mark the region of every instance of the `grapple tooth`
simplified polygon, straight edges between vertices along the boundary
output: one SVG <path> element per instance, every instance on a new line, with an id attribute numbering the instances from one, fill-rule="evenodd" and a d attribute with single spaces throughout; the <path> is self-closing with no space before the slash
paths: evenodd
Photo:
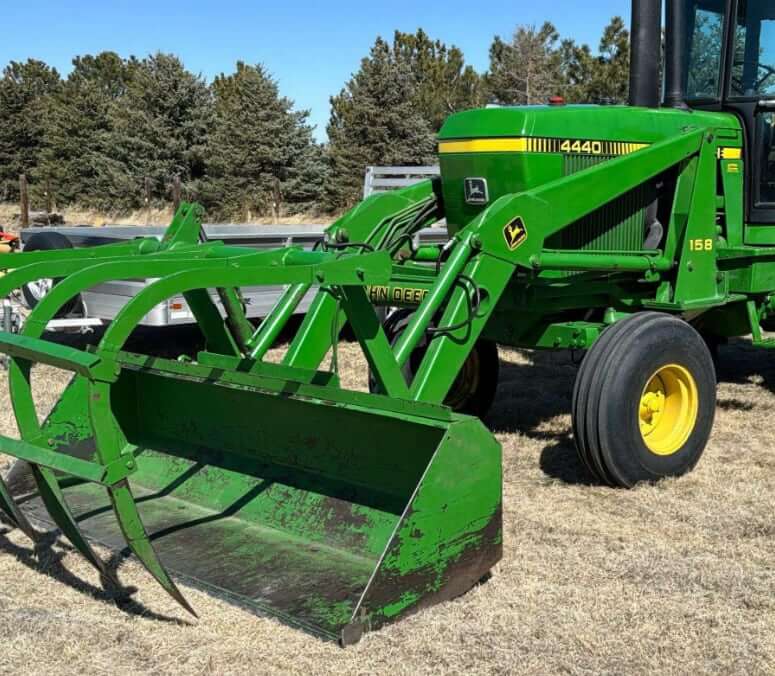
<path id="1" fill-rule="evenodd" d="M 107 489 L 109 494 L 118 523 L 130 549 L 162 587 L 190 614 L 198 618 L 197 614 L 182 594 L 159 559 L 143 524 L 130 488 L 125 480 Z"/>
<path id="2" fill-rule="evenodd" d="M 13 498 L 4 480 L 0 477 L 0 508 L 5 514 L 14 526 L 22 530 L 28 537 L 34 541 L 37 539 L 37 534 Z"/>
<path id="3" fill-rule="evenodd" d="M 117 579 L 106 567 L 102 560 L 93 549 L 82 533 L 68 507 L 56 477 L 53 470 L 32 464 L 31 468 L 38 488 L 39 494 L 53 521 L 71 543 L 98 571 L 105 578 L 118 587 Z"/>

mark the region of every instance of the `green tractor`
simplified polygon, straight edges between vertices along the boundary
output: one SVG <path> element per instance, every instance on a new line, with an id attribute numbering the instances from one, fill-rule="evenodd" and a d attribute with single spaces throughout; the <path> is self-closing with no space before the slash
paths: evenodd
<path id="1" fill-rule="evenodd" d="M 479 419 L 493 400 L 498 364 L 496 344 L 526 348 L 585 350 L 571 402 L 575 440 L 581 460 L 601 483 L 623 487 L 684 474 L 698 463 L 713 425 L 716 383 L 712 347 L 730 336 L 752 335 L 755 346 L 772 347 L 761 330 L 775 313 L 775 68 L 764 61 L 775 49 L 775 4 L 752 0 L 670 0 L 667 7 L 664 103 L 659 107 L 660 1 L 634 1 L 631 105 L 495 107 L 452 115 L 439 134 L 440 177 L 397 191 L 369 197 L 331 226 L 322 245 L 312 252 L 293 247 L 264 252 L 202 240 L 198 206 L 183 204 L 162 241 L 147 239 L 83 250 L 29 252 L 3 258 L 2 294 L 41 277 L 58 281 L 32 312 L 20 335 L 0 333 L 0 350 L 10 357 L 9 384 L 21 438 L 0 438 L 0 451 L 20 459 L 0 487 L 0 503 L 7 519 L 35 539 L 40 527 L 56 526 L 109 580 L 113 577 L 90 543 L 130 548 L 162 587 L 193 613 L 168 571 L 252 609 L 345 644 L 421 608 L 463 594 L 486 575 L 502 554 L 500 446 Z M 50 319 L 83 290 L 112 279 L 158 279 L 126 304 L 93 351 L 76 350 L 41 338 Z M 143 316 L 165 299 L 183 293 L 204 335 L 207 347 L 193 359 L 167 359 L 126 351 L 125 343 Z M 347 323 L 369 364 L 371 392 L 354 392 L 340 386 L 335 347 Z M 31 386 L 35 362 L 73 372 L 72 380 L 45 421 L 37 416 Z M 245 319 L 239 289 L 248 285 L 283 285 L 286 291 L 257 329 Z M 310 289 L 316 297 L 279 364 L 264 359 Z M 416 232 L 445 217 L 451 238 L 444 247 L 414 245 Z M 382 322 L 378 306 L 399 307 Z"/>

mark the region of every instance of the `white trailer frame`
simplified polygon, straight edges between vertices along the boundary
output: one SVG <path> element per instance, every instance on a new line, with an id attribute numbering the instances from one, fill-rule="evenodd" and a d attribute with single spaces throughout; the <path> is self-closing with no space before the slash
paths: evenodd
<path id="1" fill-rule="evenodd" d="M 205 224 L 204 230 L 208 240 L 221 240 L 229 244 L 252 247 L 261 250 L 293 245 L 299 245 L 309 249 L 322 239 L 326 225 L 243 225 L 237 224 L 217 225 Z M 78 315 L 54 320 L 48 324 L 50 330 L 87 330 L 113 320 L 124 305 L 146 287 L 154 279 L 114 281 L 99 285 L 81 294 L 82 306 Z M 34 233 L 55 232 L 65 236 L 74 247 L 88 247 L 145 237 L 163 237 L 166 227 L 110 225 L 106 226 L 48 226 L 28 228 L 21 232 L 22 246 Z M 438 167 L 367 167 L 364 197 L 374 193 L 408 186 L 438 174 Z M 194 317 L 182 296 L 176 296 L 157 306 L 141 321 L 140 325 L 157 327 L 189 324 L 194 322 Z M 262 318 L 270 312 L 283 288 L 278 286 L 258 286 L 242 288 L 247 316 L 252 319 Z M 416 244 L 444 244 L 447 240 L 446 227 L 440 225 L 417 233 Z M 305 313 L 313 296 L 314 290 L 300 304 L 296 312 Z M 222 307 L 214 290 L 212 295 L 217 307 Z"/>

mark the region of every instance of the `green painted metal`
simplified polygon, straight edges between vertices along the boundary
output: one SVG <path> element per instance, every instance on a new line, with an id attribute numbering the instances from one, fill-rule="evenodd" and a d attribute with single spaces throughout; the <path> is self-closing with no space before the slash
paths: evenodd
<path id="1" fill-rule="evenodd" d="M 770 227 L 744 222 L 745 162 L 734 159 L 744 144 L 739 121 L 732 115 L 670 109 L 559 106 L 478 110 L 451 116 L 440 133 L 441 177 L 396 192 L 372 196 L 336 221 L 316 251 L 285 248 L 265 253 L 202 240 L 198 206 L 183 204 L 163 240 L 100 247 L 89 262 L 80 250 L 6 256 L 1 294 L 42 276 L 62 279 L 31 313 L 21 336 L 0 335 L 0 350 L 12 357 L 9 382 L 21 440 L 0 439 L 0 449 L 29 463 L 36 489 L 17 505 L 13 487 L 0 482 L 0 510 L 32 536 L 29 521 L 54 523 L 103 572 L 88 539 L 129 547 L 163 588 L 191 612 L 169 570 L 263 613 L 344 643 L 418 609 L 463 593 L 484 576 L 501 555 L 500 446 L 482 424 L 441 405 L 479 338 L 538 349 L 586 349 L 614 322 L 646 308 L 681 314 L 706 333 L 722 337 L 749 333 L 765 348 L 759 324 L 775 310 L 775 238 Z M 100 282 L 137 277 L 156 279 L 124 307 L 91 354 L 42 340 L 46 325 L 69 299 Z M 194 361 L 167 360 L 126 352 L 125 343 L 140 320 L 157 304 L 184 293 L 208 344 Z M 337 374 L 337 342 L 348 323 L 373 374 L 374 394 L 343 389 Z M 46 421 L 37 420 L 32 393 L 33 362 L 73 371 L 73 380 Z M 250 285 L 284 285 L 287 289 L 257 330 L 243 316 L 239 288 Z M 395 344 L 390 345 L 373 306 L 415 306 L 416 312 Z M 308 292 L 316 295 L 280 364 L 264 360 Z M 452 236 L 448 245 L 413 249 L 414 234 L 445 216 Z M 646 249 L 647 216 L 652 203 L 665 234 Z M 468 178 L 487 179 L 486 200 L 465 194 Z M 422 340 L 425 352 L 412 376 L 403 368 Z M 209 289 L 219 289 L 222 310 L 212 302 Z"/>

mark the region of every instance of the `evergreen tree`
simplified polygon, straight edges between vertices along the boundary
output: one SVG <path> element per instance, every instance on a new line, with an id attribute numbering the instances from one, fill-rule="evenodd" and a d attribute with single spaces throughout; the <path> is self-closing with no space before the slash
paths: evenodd
<path id="1" fill-rule="evenodd" d="M 50 98 L 47 114 L 48 119 L 45 143 L 41 154 L 40 165 L 35 172 L 35 181 L 51 187 L 54 199 L 60 204 L 78 204 L 111 210 L 115 200 L 122 201 L 121 196 L 103 192 L 106 182 L 102 175 L 112 158 L 112 116 L 115 106 L 120 105 L 126 94 L 130 78 L 137 63 L 134 59 L 126 62 L 113 52 L 105 52 L 95 56 L 89 55 L 76 57 L 73 61 L 73 69 L 59 92 Z"/>
<path id="2" fill-rule="evenodd" d="M 561 94 L 569 103 L 591 103 L 590 84 L 594 76 L 596 58 L 592 53 L 590 47 L 585 44 L 579 45 L 571 39 L 566 39 L 561 42 L 560 54 L 562 79 L 564 83 Z"/>
<path id="3" fill-rule="evenodd" d="M 555 27 L 546 21 L 539 30 L 534 26 L 518 26 L 511 40 L 506 42 L 496 35 L 490 49 L 490 67 L 485 79 L 491 99 L 498 103 L 514 105 L 545 104 L 550 96 L 562 94 L 566 83 L 563 74 L 563 69 L 560 37 Z"/>
<path id="4" fill-rule="evenodd" d="M 571 40 L 564 41 L 561 48 L 562 70 L 566 80 L 565 97 L 569 102 L 620 104 L 626 103 L 628 99 L 630 42 L 628 31 L 621 17 L 613 17 L 604 30 L 598 48 L 598 55 L 594 56 L 587 45 L 578 45 Z"/>
<path id="5" fill-rule="evenodd" d="M 406 65 L 413 77 L 415 90 L 414 105 L 434 131 L 438 131 L 446 118 L 454 112 L 481 106 L 484 100 L 481 78 L 470 65 L 466 65 L 462 51 L 455 46 L 447 47 L 442 41 L 432 39 L 420 28 L 416 33 L 412 34 L 396 31 L 394 35 L 393 50 L 396 60 Z"/>
<path id="6" fill-rule="evenodd" d="M 104 151 L 94 157 L 98 192 L 109 197 L 113 205 L 125 209 L 139 208 L 144 205 L 146 178 L 151 185 L 151 198 L 155 201 L 166 200 L 171 177 L 179 175 L 185 187 L 204 176 L 207 135 L 212 122 L 213 110 L 211 91 L 202 77 L 188 72 L 179 59 L 172 55 L 159 53 L 139 61 L 132 61 L 125 93 L 112 103 L 108 117 L 108 129 L 102 147 Z"/>
<path id="7" fill-rule="evenodd" d="M 31 59 L 23 63 L 13 61 L 4 69 L 0 83 L 0 201 L 18 199 L 18 178 L 21 173 L 31 174 L 38 163 L 45 136 L 47 102 L 58 90 L 62 83 L 56 70 L 39 61 Z"/>
<path id="8" fill-rule="evenodd" d="M 595 102 L 618 104 L 628 103 L 629 83 L 630 35 L 622 18 L 617 16 L 612 18 L 605 28 L 599 44 L 599 55 L 595 61 L 592 78 L 589 87 L 589 95 L 588 100 Z"/>
<path id="9" fill-rule="evenodd" d="M 389 44 L 379 37 L 367 57 L 362 60 L 360 68 L 350 79 L 340 93 L 331 99 L 331 116 L 328 126 L 330 175 L 326 185 L 326 206 L 331 209 L 339 209 L 355 204 L 361 197 L 364 172 L 368 165 L 420 165 L 435 162 L 435 139 L 432 126 L 415 104 L 417 91 L 416 77 L 404 59 L 397 59 Z"/>
<path id="10" fill-rule="evenodd" d="M 215 120 L 208 147 L 207 180 L 202 190 L 211 211 L 219 215 L 248 219 L 254 214 L 287 213 L 310 210 L 319 198 L 325 173 L 325 165 L 321 147 L 313 141 L 312 127 L 307 124 L 308 111 L 293 111 L 293 102 L 279 94 L 278 85 L 262 65 L 252 66 L 238 62 L 235 74 L 217 76 L 213 84 L 215 103 Z"/>

